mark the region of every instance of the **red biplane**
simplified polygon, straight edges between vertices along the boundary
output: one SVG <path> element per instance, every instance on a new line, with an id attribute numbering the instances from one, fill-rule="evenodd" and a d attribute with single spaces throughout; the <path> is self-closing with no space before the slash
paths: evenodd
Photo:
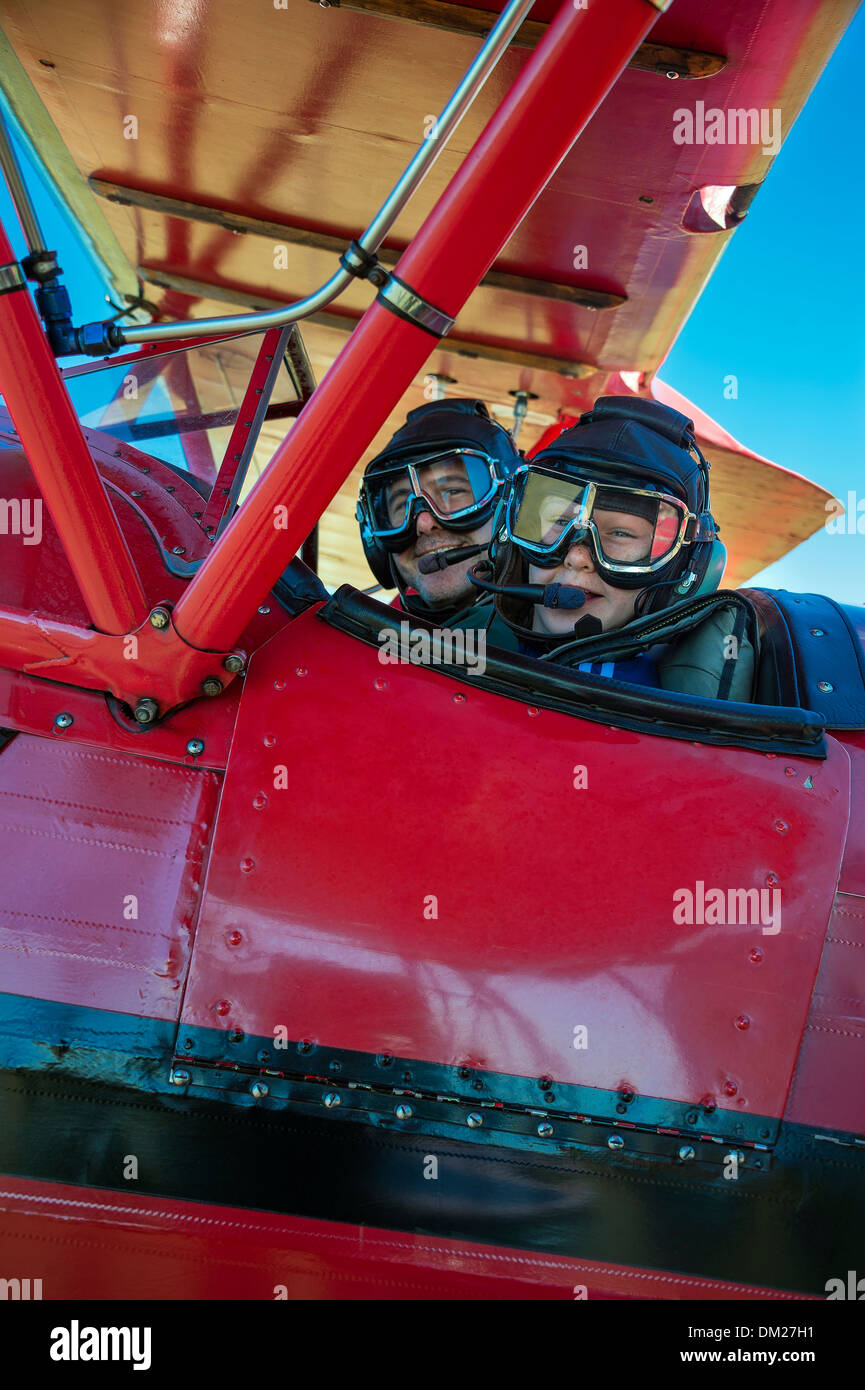
<path id="1" fill-rule="evenodd" d="M 654 374 L 767 172 L 775 149 L 758 141 L 676 142 L 676 111 L 781 112 L 786 134 L 853 13 L 854 0 L 603 0 L 223 3 L 0 0 L 5 109 L 79 226 L 118 306 L 113 321 L 78 325 L 7 137 L 2 160 L 30 247 L 21 263 L 0 232 L 0 487 L 8 518 L 0 574 L 0 828 L 7 867 L 0 916 L 0 1276 L 56 1298 L 697 1298 L 818 1298 L 863 1257 L 865 1109 L 861 1056 L 865 1003 L 865 613 L 814 594 L 761 593 L 759 700 L 747 705 L 647 690 L 490 651 L 485 671 L 379 663 L 378 635 L 394 613 L 369 593 L 353 516 L 359 471 L 426 391 L 482 397 L 508 425 L 516 402 L 526 448 L 607 393 L 662 396 Z M 738 585 L 822 526 L 827 492 L 753 454 L 688 405 L 713 468 L 713 499 L 729 554 L 726 586 Z M 671 902 L 680 888 L 781 892 L 784 927 L 676 925 Z M 571 789 L 575 763 L 590 769 L 591 804 Z M 773 534 L 757 523 L 754 496 L 772 502 Z M 539 810 L 561 795 L 555 837 Z M 58 370 L 72 352 L 95 361 Z"/>

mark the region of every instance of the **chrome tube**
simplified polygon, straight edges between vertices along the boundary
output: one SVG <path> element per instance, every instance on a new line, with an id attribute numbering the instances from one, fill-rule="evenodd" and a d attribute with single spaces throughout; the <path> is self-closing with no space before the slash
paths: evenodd
<path id="1" fill-rule="evenodd" d="M 0 107 L 0 166 L 5 177 L 15 209 L 21 224 L 29 253 L 42 252 L 47 249 L 43 233 L 36 212 L 25 183 L 12 142 L 4 113 Z"/>
<path id="2" fill-rule="evenodd" d="M 425 138 L 383 205 L 358 241 L 369 254 L 374 254 L 404 207 L 425 176 L 499 61 L 517 30 L 532 7 L 534 0 L 510 0 L 436 122 L 434 138 Z M 143 326 L 115 329 L 120 344 L 147 343 L 184 337 L 193 332 L 198 335 L 238 334 L 260 332 L 304 319 L 332 303 L 354 277 L 341 267 L 317 292 L 285 308 L 210 319 L 185 320 L 153 327 Z"/>

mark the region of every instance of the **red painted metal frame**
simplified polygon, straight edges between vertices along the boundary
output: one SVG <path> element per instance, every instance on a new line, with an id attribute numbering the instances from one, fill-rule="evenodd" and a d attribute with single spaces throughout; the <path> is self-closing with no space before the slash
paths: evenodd
<path id="1" fill-rule="evenodd" d="M 206 532 L 216 531 L 231 503 L 231 492 L 248 438 L 249 423 L 253 418 L 257 402 L 256 397 L 263 388 L 282 330 L 277 328 L 269 331 L 265 334 L 245 392 L 243 402 L 202 519 L 202 526 Z"/>
<path id="2" fill-rule="evenodd" d="M 417 293 L 454 318 L 544 187 L 657 18 L 659 12 L 646 0 L 610 0 L 583 10 L 564 3 L 551 28 L 397 266 L 397 272 Z M 369 308 L 348 343 L 244 505 L 180 600 L 175 615 L 180 634 L 202 646 L 230 646 L 254 610 L 309 534 L 323 510 L 432 351 L 436 339 L 415 324 L 397 318 L 378 300 Z M 276 530 L 274 508 L 291 499 L 287 527 Z"/>
<path id="3" fill-rule="evenodd" d="M 122 634 L 138 626 L 146 617 L 147 609 L 142 586 L 129 550 L 89 450 L 28 291 L 23 287 L 0 295 L 0 390 L 22 441 L 41 492 L 60 535 L 94 625 L 103 633 Z M 4 230 L 0 224 L 0 265 L 14 264 L 14 254 Z M 16 620 L 0 612 L 0 643 L 10 625 L 17 629 Z"/>

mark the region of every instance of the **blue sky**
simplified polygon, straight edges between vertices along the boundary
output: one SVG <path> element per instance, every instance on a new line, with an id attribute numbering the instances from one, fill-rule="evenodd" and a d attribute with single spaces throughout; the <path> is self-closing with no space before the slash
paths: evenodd
<path id="1" fill-rule="evenodd" d="M 862 272 L 865 201 L 862 179 L 862 119 L 857 105 L 865 53 L 865 8 L 860 8 L 783 146 L 745 221 L 740 225 L 659 375 L 708 413 L 750 449 L 821 484 L 846 504 L 851 489 L 865 505 L 865 277 Z M 845 603 L 865 604 L 865 534 L 846 534 L 819 532 L 752 580 L 759 586 L 825 593 Z M 738 400 L 724 400 L 724 377 L 738 377 Z"/>
<path id="2" fill-rule="evenodd" d="M 862 526 L 865 532 L 865 277 L 862 273 L 862 230 L 865 219 L 860 143 L 862 124 L 855 103 L 865 51 L 865 7 L 858 12 L 787 139 L 751 211 L 733 238 L 659 375 L 700 406 L 749 448 L 823 485 L 846 504 L 849 490 L 863 503 Z M 820 532 L 752 580 L 767 587 L 826 593 L 842 602 L 865 604 L 865 535 L 846 533 Z M 38 209 L 50 245 L 59 249 L 77 323 L 106 318 L 105 289 L 59 206 L 28 169 L 28 186 L 39 189 Z M 20 256 L 25 250 L 5 186 L 0 178 L 0 213 Z M 738 378 L 738 399 L 724 399 L 724 379 L 732 374 Z"/>

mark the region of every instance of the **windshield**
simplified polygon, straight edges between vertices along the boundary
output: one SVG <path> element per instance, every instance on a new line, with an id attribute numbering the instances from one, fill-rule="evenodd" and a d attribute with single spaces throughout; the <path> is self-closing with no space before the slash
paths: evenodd
<path id="1" fill-rule="evenodd" d="M 212 481 L 225 455 L 262 342 L 261 334 L 129 361 L 73 370 L 65 375 L 65 382 L 79 419 L 84 426 L 107 433 L 200 478 Z M 246 477 L 250 485 L 290 427 L 299 397 L 283 361 Z"/>

